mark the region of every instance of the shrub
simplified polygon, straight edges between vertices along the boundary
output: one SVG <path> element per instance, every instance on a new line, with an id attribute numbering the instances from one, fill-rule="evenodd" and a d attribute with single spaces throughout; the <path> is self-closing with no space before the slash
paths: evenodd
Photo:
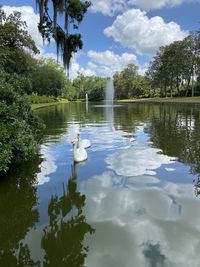
<path id="1" fill-rule="evenodd" d="M 40 137 L 41 130 L 43 125 L 37 116 L 33 112 L 30 107 L 25 96 L 23 96 L 16 92 L 12 85 L 1 80 L 0 81 L 0 152 L 0 172 L 5 171 L 8 169 L 9 164 L 17 162 L 20 160 L 26 160 L 36 153 L 36 142 Z"/>
<path id="2" fill-rule="evenodd" d="M 57 98 L 54 97 L 40 96 L 36 93 L 32 93 L 32 94 L 28 96 L 28 101 L 30 104 L 34 104 L 47 103 L 56 102 L 58 101 Z"/>

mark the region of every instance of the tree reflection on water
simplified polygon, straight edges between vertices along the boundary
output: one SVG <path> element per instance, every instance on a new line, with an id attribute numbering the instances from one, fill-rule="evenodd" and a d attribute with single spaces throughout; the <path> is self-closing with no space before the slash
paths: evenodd
<path id="1" fill-rule="evenodd" d="M 0 266 L 4 267 L 38 267 L 40 262 L 35 262 L 31 259 L 29 247 L 21 241 L 24 239 L 30 228 L 34 226 L 39 219 L 39 214 L 36 208 L 37 202 L 36 192 L 36 188 L 34 185 L 36 182 L 36 175 L 39 170 L 39 164 L 42 160 L 40 158 L 36 157 L 33 161 L 26 164 L 26 168 L 18 168 L 12 176 L 6 175 L 0 179 L 0 251 Z"/>
<path id="2" fill-rule="evenodd" d="M 83 210 L 86 200 L 86 196 L 77 191 L 77 180 L 76 165 L 74 165 L 72 169 L 72 175 L 68 182 L 67 189 L 63 184 L 63 195 L 59 198 L 56 196 L 52 196 L 48 209 L 49 221 L 49 225 L 45 227 L 43 236 L 41 241 L 41 245 L 45 252 L 43 266 L 47 267 L 64 266 L 76 267 L 80 267 L 84 266 L 85 259 L 87 255 L 88 251 L 88 247 L 84 245 L 84 238 L 86 234 L 94 234 L 94 229 L 86 222 L 86 218 L 83 214 Z"/>

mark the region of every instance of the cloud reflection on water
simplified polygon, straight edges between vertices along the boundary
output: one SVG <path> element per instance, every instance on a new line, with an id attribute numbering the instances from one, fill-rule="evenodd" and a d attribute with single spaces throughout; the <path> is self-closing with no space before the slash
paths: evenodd
<path id="1" fill-rule="evenodd" d="M 177 188 L 173 183 L 166 184 L 162 187 L 148 186 L 145 183 L 139 187 L 134 186 L 128 188 L 123 185 L 116 185 L 116 181 L 118 177 L 109 171 L 81 183 L 80 188 L 83 193 L 87 194 L 87 204 L 85 210 L 87 218 L 96 230 L 95 238 L 89 241 L 90 245 L 90 249 L 86 263 L 86 267 L 94 266 L 98 267 L 109 266 L 135 266 L 139 267 L 150 266 L 164 266 L 177 267 L 200 266 L 200 261 L 197 250 L 200 245 L 199 237 L 200 231 L 199 223 L 200 217 L 195 208 L 199 208 L 199 201 L 194 196 L 191 185 L 179 184 Z M 181 207 L 181 213 L 178 212 Z"/>
<path id="2" fill-rule="evenodd" d="M 113 154 L 106 159 L 109 168 L 114 170 L 118 175 L 131 176 L 136 176 L 145 174 L 150 175 L 155 175 L 156 171 L 155 170 L 159 168 L 162 164 L 172 164 L 175 159 L 174 157 L 170 157 L 166 155 L 161 154 L 162 151 L 159 149 L 151 147 L 146 137 L 143 139 L 137 139 L 133 145 L 128 148 Z"/>
<path id="3" fill-rule="evenodd" d="M 40 167 L 41 171 L 37 174 L 37 185 L 42 185 L 45 183 L 49 182 L 50 178 L 49 179 L 49 175 L 57 171 L 57 166 L 55 162 L 56 161 L 55 156 L 51 153 L 50 152 L 48 146 L 42 145 L 41 144 L 40 152 L 43 158 L 44 159 L 40 165 Z"/>

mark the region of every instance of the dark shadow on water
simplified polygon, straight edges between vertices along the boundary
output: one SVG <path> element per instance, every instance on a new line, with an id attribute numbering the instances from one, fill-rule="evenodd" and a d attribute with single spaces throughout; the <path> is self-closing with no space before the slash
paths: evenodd
<path id="1" fill-rule="evenodd" d="M 39 263 L 32 260 L 28 246 L 22 242 L 31 227 L 32 228 L 39 220 L 39 213 L 36 207 L 37 206 L 36 187 L 34 186 L 36 182 L 36 177 L 39 170 L 39 163 L 42 161 L 37 157 L 31 162 L 27 162 L 25 167 L 16 169 L 14 175 L 10 173 L 1 177 L 0 182 L 0 266 L 4 267 L 35 267 L 40 266 Z"/>
<path id="2" fill-rule="evenodd" d="M 62 267 L 66 266 L 75 267 L 80 267 L 84 266 L 85 259 L 87 255 L 88 251 L 88 247 L 84 245 L 84 239 L 87 234 L 94 234 L 94 229 L 86 222 L 86 218 L 83 213 L 83 209 L 85 205 L 86 200 L 86 196 L 77 191 L 77 170 L 76 172 L 77 165 L 72 166 L 72 175 L 69 180 L 66 187 L 63 183 L 63 193 L 61 197 L 56 196 L 52 196 L 51 200 L 48 207 L 49 223 L 50 224 L 43 229 L 44 234 L 41 241 L 41 247 L 44 249 L 45 253 L 43 264 L 44 267 L 53 267 L 57 266 Z"/>
<path id="3" fill-rule="evenodd" d="M 166 263 L 166 257 L 161 252 L 160 245 L 159 243 L 155 244 L 148 243 L 144 245 L 145 247 L 143 251 L 143 254 L 147 261 L 148 267 L 164 267 Z"/>

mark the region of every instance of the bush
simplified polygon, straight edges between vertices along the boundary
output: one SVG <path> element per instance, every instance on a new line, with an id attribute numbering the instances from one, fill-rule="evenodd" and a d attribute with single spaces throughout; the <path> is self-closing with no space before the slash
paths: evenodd
<path id="1" fill-rule="evenodd" d="M 32 93 L 32 94 L 28 96 L 28 101 L 30 104 L 34 104 L 47 103 L 56 102 L 58 101 L 57 98 L 54 97 L 40 96 L 36 93 Z"/>
<path id="2" fill-rule="evenodd" d="M 35 154 L 36 150 L 36 142 L 40 137 L 41 130 L 43 125 L 37 116 L 32 111 L 25 96 L 21 96 L 18 92 L 15 91 L 14 87 L 10 84 L 0 80 L 0 152 L 0 172 L 7 170 L 10 164 L 15 163 L 20 161 L 18 160 L 28 160 L 31 156 Z"/>

